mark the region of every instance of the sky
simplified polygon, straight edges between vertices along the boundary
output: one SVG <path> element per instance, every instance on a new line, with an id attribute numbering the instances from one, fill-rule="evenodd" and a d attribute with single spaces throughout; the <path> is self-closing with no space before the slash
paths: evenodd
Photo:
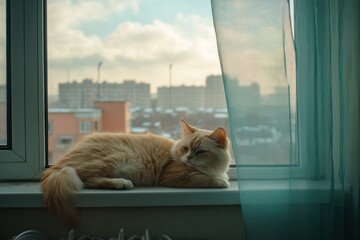
<path id="1" fill-rule="evenodd" d="M 56 95 L 58 91 L 58 84 L 62 82 L 75 81 L 79 82 L 86 78 L 98 81 L 98 63 L 102 62 L 100 70 L 100 81 L 119 82 L 130 79 L 151 84 L 151 91 L 155 93 L 158 86 L 169 86 L 169 67 L 171 63 L 171 85 L 204 85 L 207 76 L 221 73 L 218 48 L 221 56 L 224 73 L 236 78 L 242 86 L 255 82 L 259 84 L 262 93 L 271 93 L 276 86 L 284 86 L 288 83 L 284 71 L 283 26 L 284 0 L 225 1 L 221 0 L 213 0 L 213 6 L 216 10 L 212 16 L 210 0 L 65 0 L 47 0 L 48 95 Z M 0 0 L 0 84 L 5 74 L 5 48 L 5 27 L 4 0 Z M 219 37 L 216 39 L 213 21 L 214 16 Z"/>
<path id="2" fill-rule="evenodd" d="M 110 82 L 121 82 L 127 79 L 133 79 L 139 82 L 151 83 L 151 91 L 155 93 L 157 86 L 169 86 L 169 66 L 172 65 L 171 72 L 172 85 L 204 85 L 206 76 L 221 73 L 212 18 L 210 0 L 134 0 L 106 0 L 102 1 L 92 0 L 83 1 L 79 0 L 48 0 L 48 9 L 47 13 L 48 23 L 48 69 L 49 95 L 56 95 L 58 83 L 76 80 L 81 81 L 85 78 L 90 78 L 97 82 L 98 64 L 102 62 L 100 69 L 100 80 Z"/>
<path id="3" fill-rule="evenodd" d="M 226 74 L 237 77 L 240 84 L 258 83 L 263 94 L 274 92 L 274 87 L 284 87 L 288 85 L 288 80 L 285 76 L 285 67 L 284 58 L 285 54 L 289 54 L 292 51 L 285 52 L 283 30 L 287 29 L 284 24 L 284 14 L 287 7 L 284 0 L 221 1 L 213 1 L 214 13 L 214 17 L 216 24 L 218 36 L 220 56 L 222 60 L 223 70 Z M 289 41 L 288 45 L 292 45 Z"/>

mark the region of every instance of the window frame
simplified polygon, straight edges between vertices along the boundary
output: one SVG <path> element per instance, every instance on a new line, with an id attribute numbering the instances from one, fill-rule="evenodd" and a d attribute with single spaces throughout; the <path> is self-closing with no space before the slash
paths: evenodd
<path id="1" fill-rule="evenodd" d="M 6 80 L 10 90 L 7 105 L 9 111 L 7 128 L 9 133 L 10 139 L 8 146 L 0 149 L 0 180 L 15 180 L 13 179 L 31 180 L 39 178 L 41 172 L 45 165 L 45 154 L 46 144 L 45 139 L 46 131 L 45 122 L 46 114 L 45 101 L 46 91 L 44 78 L 45 72 L 44 17 L 44 1 L 40 0 L 6 0 L 6 37 L 7 47 L 6 56 L 7 65 Z"/>
<path id="2" fill-rule="evenodd" d="M 85 121 L 80 121 L 80 123 L 79 130 L 80 134 L 88 134 L 92 132 L 92 125 L 90 120 L 83 120 Z"/>
<path id="3" fill-rule="evenodd" d="M 296 141 L 294 148 L 290 150 L 290 162 L 287 164 L 258 164 L 260 165 L 252 164 L 242 164 L 236 163 L 231 166 L 229 173 L 230 179 L 247 180 L 285 180 L 291 177 L 292 179 L 296 178 L 300 180 L 308 177 L 307 173 L 308 165 L 307 160 L 302 158 L 297 151 L 299 144 L 299 140 L 296 136 L 292 141 Z M 292 37 L 295 39 L 294 12 L 294 0 L 289 0 L 287 6 L 289 9 L 289 16 L 284 16 L 289 17 Z M 298 113 L 291 117 L 295 119 L 295 125 L 293 129 L 290 121 L 291 135 L 298 135 Z M 291 82 L 288 86 L 288 91 L 291 91 Z M 291 45 L 295 43 L 288 42 L 284 44 Z M 293 77 L 297 76 L 295 72 Z M 297 104 L 295 106 L 297 109 Z M 298 111 L 296 108 L 296 112 Z M 294 136 L 290 136 L 291 138 Z"/>
<path id="4" fill-rule="evenodd" d="M 9 95 L 8 107 L 9 111 L 8 120 L 9 118 L 8 130 L 11 134 L 9 148 L 0 148 L 0 180 L 35 180 L 39 178 L 42 171 L 46 166 L 48 125 L 47 116 L 47 90 L 45 78 L 47 69 L 46 54 L 46 1 L 42 0 L 6 0 L 7 10 L 7 84 L 9 84 L 11 91 Z M 300 178 L 305 176 L 306 160 L 305 164 L 301 163 L 296 166 L 240 166 L 232 165 L 229 170 L 229 175 L 231 180 L 242 179 L 284 179 L 289 177 L 289 172 L 294 173 Z"/>

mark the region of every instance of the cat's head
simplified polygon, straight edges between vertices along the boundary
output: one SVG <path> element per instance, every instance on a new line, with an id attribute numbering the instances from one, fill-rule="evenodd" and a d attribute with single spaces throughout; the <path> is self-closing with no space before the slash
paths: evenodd
<path id="1" fill-rule="evenodd" d="M 224 173 L 228 170 L 230 160 L 229 141 L 226 135 L 224 128 L 220 127 L 213 131 L 199 129 L 188 124 L 185 120 L 181 119 L 180 122 L 183 129 L 183 137 L 175 143 L 172 149 L 172 154 L 175 159 L 193 167 L 204 173 L 215 176 L 219 174 Z"/>

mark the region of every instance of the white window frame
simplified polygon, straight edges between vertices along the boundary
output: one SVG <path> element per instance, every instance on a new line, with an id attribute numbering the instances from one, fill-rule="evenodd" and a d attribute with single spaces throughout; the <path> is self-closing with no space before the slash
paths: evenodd
<path id="1" fill-rule="evenodd" d="M 0 180 L 13 180 L 17 179 L 26 180 L 30 180 L 39 179 L 42 171 L 46 165 L 46 146 L 47 137 L 46 126 L 47 122 L 46 93 L 46 83 L 45 78 L 46 66 L 45 34 L 46 22 L 44 18 L 45 14 L 45 0 L 7 0 L 7 4 L 10 23 L 7 23 L 8 32 L 7 41 L 9 42 L 7 51 L 10 56 L 7 63 L 10 67 L 10 73 L 7 73 L 8 77 L 8 84 L 11 84 L 10 118 L 11 144 L 8 149 L 0 149 Z M 289 167 L 275 167 L 270 165 L 265 167 L 251 166 L 245 166 L 238 169 L 235 167 L 230 168 L 229 175 L 232 180 L 237 178 L 244 179 L 272 179 L 275 177 L 281 179 L 287 178 L 289 173 Z M 298 167 L 299 177 L 303 176 L 305 167 L 301 163 Z"/>
<path id="2" fill-rule="evenodd" d="M 270 179 L 277 180 L 293 178 L 303 179 L 307 177 L 308 164 L 306 160 L 299 158 L 298 154 L 295 149 L 295 155 L 291 156 L 296 159 L 295 163 L 283 164 L 261 164 L 257 165 L 245 164 L 234 165 L 230 168 L 229 173 L 230 179 L 249 180 L 268 180 Z M 294 36 L 294 0 L 289 0 L 289 6 L 291 22 L 292 34 Z M 296 135 L 298 130 L 296 125 L 295 129 L 291 130 L 296 132 Z M 297 148 L 299 143 L 295 143 L 295 148 Z M 298 141 L 297 137 L 295 141 Z M 241 159 L 241 152 L 240 157 Z M 297 115 L 295 117 L 297 118 Z M 295 121 L 297 122 L 297 119 Z M 271 158 L 271 156 L 268 157 Z"/>
<path id="3" fill-rule="evenodd" d="M 41 0 L 6 0 L 7 12 L 7 63 L 8 67 L 7 78 L 7 84 L 11 85 L 10 100 L 7 104 L 10 109 L 10 123 L 7 127 L 11 134 L 9 147 L 0 149 L 0 180 L 27 179 L 38 179 L 42 170 L 45 165 L 45 145 L 46 128 L 44 124 L 46 115 L 45 100 L 45 89 L 44 72 L 45 68 L 44 27 L 44 2 Z"/>
<path id="4" fill-rule="evenodd" d="M 91 132 L 92 131 L 91 126 L 91 121 L 81 121 L 80 124 L 80 133 L 85 134 L 87 134 Z"/>

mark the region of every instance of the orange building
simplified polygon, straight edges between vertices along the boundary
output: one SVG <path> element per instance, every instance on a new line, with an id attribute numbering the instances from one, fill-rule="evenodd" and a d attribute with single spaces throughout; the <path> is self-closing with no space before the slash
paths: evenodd
<path id="1" fill-rule="evenodd" d="M 129 108 L 129 104 L 126 102 L 104 101 L 100 101 L 102 102 L 95 102 L 95 108 L 100 109 L 101 109 L 102 113 L 102 124 L 101 131 L 108 132 L 130 132 L 131 130 L 130 126 L 131 124 L 131 117 Z M 121 103 L 123 104 L 118 104 Z"/>
<path id="2" fill-rule="evenodd" d="M 130 132 L 130 113 L 127 102 L 95 102 L 95 108 L 75 109 L 48 109 L 48 163 L 52 164 L 62 156 L 77 142 L 87 135 L 93 132 Z"/>

